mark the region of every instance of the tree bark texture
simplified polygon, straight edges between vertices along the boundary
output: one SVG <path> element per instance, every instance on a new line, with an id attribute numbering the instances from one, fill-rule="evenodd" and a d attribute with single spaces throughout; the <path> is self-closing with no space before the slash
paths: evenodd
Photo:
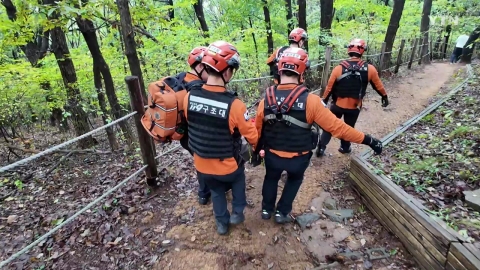
<path id="1" fill-rule="evenodd" d="M 127 58 L 131 74 L 138 77 L 140 82 L 140 85 L 143 97 L 144 103 L 147 104 L 147 96 L 140 63 L 136 48 L 135 35 L 132 23 L 132 20 L 129 8 L 129 0 L 116 0 L 120 16 L 121 31 L 125 46 L 125 54 Z"/>
<path id="2" fill-rule="evenodd" d="M 328 46 L 328 39 L 324 37 L 326 36 L 331 36 L 331 29 L 333 18 L 334 11 L 333 6 L 333 0 L 320 0 L 321 17 L 320 18 L 320 29 L 321 31 L 319 39 L 319 45 L 323 47 Z"/>
<path id="3" fill-rule="evenodd" d="M 447 49 L 449 42 L 449 41 L 451 34 L 452 29 L 451 25 L 447 25 L 445 31 L 446 31 L 445 36 L 446 37 L 445 41 L 445 45 L 443 49 L 443 54 L 441 58 L 447 58 Z"/>
<path id="4" fill-rule="evenodd" d="M 392 58 L 392 51 L 395 40 L 396 35 L 402 15 L 405 3 L 405 0 L 394 0 L 394 4 L 389 23 L 386 33 L 384 41 L 386 43 L 385 48 L 385 54 L 383 60 L 382 66 L 387 68 L 390 67 L 390 63 Z"/>
<path id="5" fill-rule="evenodd" d="M 197 2 L 193 5 L 196 16 L 200 24 L 201 29 L 205 38 L 208 38 L 209 36 L 209 29 L 204 15 L 203 4 L 203 0 L 197 0 Z"/>
<path id="6" fill-rule="evenodd" d="M 307 15 L 306 11 L 307 5 L 307 1 L 305 0 L 298 0 L 298 9 L 299 7 L 298 15 L 298 19 L 299 27 L 303 29 L 308 32 L 307 29 Z M 304 47 L 307 52 L 308 50 L 308 41 L 307 39 L 304 43 Z"/>
<path id="7" fill-rule="evenodd" d="M 263 4 L 264 18 L 266 27 L 267 37 L 267 44 L 268 48 L 267 51 L 269 55 L 273 53 L 274 49 L 273 39 L 273 35 L 271 25 L 270 13 L 267 0 L 262 0 Z"/>
<path id="8" fill-rule="evenodd" d="M 293 18 L 292 7 L 292 0 L 285 0 L 286 12 L 287 26 L 288 28 L 287 27 L 288 34 L 287 32 L 287 37 L 294 28 Z"/>
<path id="9" fill-rule="evenodd" d="M 51 30 L 52 50 L 54 54 L 63 79 L 66 90 L 67 98 L 67 111 L 71 112 L 74 128 L 77 136 L 83 135 L 91 130 L 88 124 L 88 116 L 81 106 L 81 98 L 80 91 L 77 84 L 77 78 L 75 68 L 72 59 L 69 57 L 70 53 L 67 43 L 66 37 L 64 31 L 58 26 Z M 87 148 L 92 146 L 96 143 L 92 136 L 90 136 L 79 141 L 79 148 Z M 53 21 L 57 20 L 58 16 L 57 12 L 53 12 L 49 19 Z M 45 4 L 55 5 L 54 0 L 44 0 Z"/>
<path id="10" fill-rule="evenodd" d="M 428 44 L 429 44 L 428 39 L 429 41 L 429 27 L 430 17 L 432 6 L 432 0 L 424 0 L 424 2 L 421 21 L 420 31 L 422 35 L 422 46 L 421 53 L 422 61 L 425 65 L 430 63 L 430 58 L 427 54 L 429 49 Z"/>
<path id="11" fill-rule="evenodd" d="M 103 79 L 103 83 L 105 87 L 105 92 L 111 108 L 114 118 L 118 119 L 126 115 L 125 114 L 120 105 L 115 90 L 113 78 L 108 65 L 104 58 L 99 45 L 94 25 L 92 21 L 78 17 L 76 20 L 78 26 L 86 42 L 93 59 L 94 71 L 94 77 L 97 70 L 100 76 L 100 86 L 95 83 L 96 90 L 103 88 L 101 80 Z M 121 121 L 119 125 L 127 141 L 132 143 L 133 139 L 133 134 L 126 121 Z M 102 91 L 103 96 L 103 90 Z"/>

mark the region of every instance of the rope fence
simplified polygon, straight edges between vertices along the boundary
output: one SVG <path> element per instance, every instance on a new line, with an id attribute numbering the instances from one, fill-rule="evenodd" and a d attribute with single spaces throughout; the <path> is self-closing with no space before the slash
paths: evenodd
<path id="1" fill-rule="evenodd" d="M 58 224 L 52 229 L 37 239 L 33 242 L 0 263 L 0 268 L 5 266 L 43 241 L 52 235 L 67 224 L 73 221 L 80 215 L 122 187 L 127 183 L 145 171 L 148 185 L 156 185 L 157 169 L 157 160 L 166 155 L 174 152 L 182 147 L 177 145 L 157 155 L 155 153 L 155 145 L 150 137 L 143 128 L 140 119 L 143 114 L 146 107 L 143 102 L 142 93 L 138 77 L 134 76 L 130 76 L 125 79 L 129 91 L 131 102 L 132 112 L 118 119 L 82 135 L 10 164 L 0 168 L 0 173 L 8 171 L 14 168 L 33 161 L 66 147 L 106 129 L 134 117 L 143 161 L 144 165 L 132 174 L 127 177 L 115 186 L 107 190 L 100 196 L 76 212 L 62 223 Z M 390 52 L 382 52 L 363 56 L 369 61 L 378 68 L 380 74 L 393 68 L 398 72 L 399 66 L 407 65 L 411 68 L 412 63 L 418 61 L 427 56 L 433 57 L 434 51 L 431 50 L 431 41 L 427 44 L 417 44 L 410 46 L 403 46 L 406 42 L 402 40 L 402 46 Z M 331 63 L 337 63 L 348 59 L 331 59 L 332 47 L 326 47 L 325 60 L 311 66 L 309 72 L 312 76 L 316 71 L 316 90 L 311 91 L 311 93 L 321 93 L 325 88 L 331 70 L 336 66 Z M 238 88 L 237 84 L 241 83 L 259 81 L 269 79 L 273 76 L 261 76 L 263 77 L 232 80 L 233 88 Z M 256 87 L 257 91 L 250 97 L 254 97 L 257 101 L 252 105 L 248 107 L 251 111 L 260 100 L 259 86 L 272 84 L 271 79 L 267 82 L 259 82 Z M 381 62 L 387 54 L 391 55 L 390 62 L 385 69 L 379 68 L 386 64 Z M 421 55 L 422 46 L 430 46 L 427 54 Z M 149 182 L 149 178 L 154 178 L 153 182 Z M 440 53 L 444 54 L 441 49 Z"/>

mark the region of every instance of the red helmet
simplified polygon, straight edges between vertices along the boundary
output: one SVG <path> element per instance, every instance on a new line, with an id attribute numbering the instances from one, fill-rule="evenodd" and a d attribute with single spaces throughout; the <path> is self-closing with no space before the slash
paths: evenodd
<path id="1" fill-rule="evenodd" d="M 289 35 L 289 41 L 293 41 L 297 43 L 298 43 L 302 40 L 307 40 L 307 33 L 304 29 L 300 28 L 296 28 L 292 30 Z"/>
<path id="2" fill-rule="evenodd" d="M 207 47 L 201 46 L 199 47 L 195 47 L 189 54 L 187 62 L 190 67 L 191 67 L 196 63 L 201 63 L 204 53 L 207 49 Z"/>
<path id="3" fill-rule="evenodd" d="M 236 48 L 231 44 L 225 41 L 216 41 L 209 45 L 209 46 L 205 52 L 202 59 L 202 63 L 221 73 L 228 68 L 231 67 L 235 69 L 238 69 L 240 65 L 240 56 Z"/>
<path id="4" fill-rule="evenodd" d="M 352 53 L 356 53 L 362 55 L 363 55 L 364 52 L 367 51 L 367 46 L 365 41 L 361 39 L 353 39 L 349 44 L 347 48 L 348 48 L 348 54 Z"/>
<path id="5" fill-rule="evenodd" d="M 299 48 L 289 48 L 285 50 L 280 58 L 278 65 L 279 72 L 284 71 L 292 71 L 300 75 L 301 75 L 309 68 L 310 64 L 307 53 L 303 49 Z"/>

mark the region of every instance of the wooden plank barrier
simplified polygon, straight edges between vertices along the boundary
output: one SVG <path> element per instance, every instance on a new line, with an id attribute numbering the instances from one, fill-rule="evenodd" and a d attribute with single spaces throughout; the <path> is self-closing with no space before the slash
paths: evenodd
<path id="1" fill-rule="evenodd" d="M 386 176 L 381 173 L 367 160 L 371 155 L 370 150 L 351 158 L 349 177 L 353 187 L 360 195 L 363 202 L 383 225 L 398 237 L 414 258 L 420 268 L 428 270 L 437 269 L 480 270 L 480 250 L 470 243 L 440 219 L 429 214 L 421 203 L 411 195 L 407 193 Z M 441 99 L 433 104 L 388 135 L 383 140 L 385 144 L 390 142 L 422 118 L 436 109 L 455 93 L 459 91 L 467 81 L 466 79 Z"/>

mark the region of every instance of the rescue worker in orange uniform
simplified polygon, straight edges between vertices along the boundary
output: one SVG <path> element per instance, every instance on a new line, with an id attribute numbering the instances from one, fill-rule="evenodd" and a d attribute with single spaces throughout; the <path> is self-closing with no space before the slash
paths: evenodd
<path id="1" fill-rule="evenodd" d="M 318 134 L 312 131 L 312 124 L 316 123 L 323 129 L 340 138 L 360 144 L 369 145 L 379 155 L 382 151 L 382 142 L 349 126 L 339 119 L 326 108 L 318 95 L 309 94 L 307 88 L 302 84 L 304 80 L 304 71 L 310 66 L 307 53 L 302 48 L 289 48 L 283 52 L 279 62 L 279 71 L 281 84 L 269 87 L 266 92 L 264 99 L 260 101 L 255 122 L 260 138 L 257 151 L 261 148 L 265 150 L 264 162 L 266 170 L 262 192 L 262 219 L 270 219 L 275 212 L 275 222 L 280 224 L 292 221 L 290 215 L 292 205 L 303 180 L 305 171 L 309 165 L 312 152 L 318 142 Z M 283 171 L 287 171 L 287 179 L 281 197 L 275 207 L 277 195 L 278 182 Z"/>
<path id="2" fill-rule="evenodd" d="M 189 92 L 193 87 L 198 86 L 202 86 L 206 82 L 208 78 L 208 74 L 205 70 L 205 66 L 201 62 L 203 55 L 207 48 L 203 46 L 194 48 L 189 54 L 188 57 L 187 62 L 191 69 L 189 72 L 182 72 L 176 76 L 178 81 L 182 82 L 187 92 Z M 203 205 L 207 204 L 211 195 L 210 190 L 206 184 L 202 179 L 198 178 L 198 182 L 199 186 L 197 191 L 198 199 L 199 204 Z M 188 145 L 188 126 L 185 126 L 183 136 L 180 140 L 181 146 L 189 152 L 193 157 L 193 153 Z"/>
<path id="3" fill-rule="evenodd" d="M 205 182 L 211 190 L 213 207 L 215 216 L 218 234 L 223 235 L 227 233 L 230 224 L 236 225 L 244 221 L 244 209 L 247 204 L 246 200 L 244 162 L 240 156 L 241 140 L 242 135 L 251 145 L 255 146 L 258 140 L 257 130 L 250 120 L 246 105 L 236 97 L 236 93 L 227 90 L 226 85 L 232 78 L 235 72 L 240 66 L 240 57 L 236 48 L 230 43 L 223 41 L 216 41 L 209 46 L 202 59 L 202 63 L 205 67 L 209 76 L 207 82 L 201 87 L 194 88 L 186 95 L 184 103 L 189 132 L 188 144 L 194 155 L 194 164 L 197 171 L 198 178 Z M 232 215 L 227 208 L 226 192 L 230 187 L 232 191 Z"/>
<path id="4" fill-rule="evenodd" d="M 290 33 L 288 38 L 289 46 L 284 46 L 276 49 L 272 54 L 267 60 L 266 62 L 270 67 L 270 75 L 272 75 L 274 79 L 274 83 L 277 84 L 279 83 L 280 76 L 278 73 L 278 62 L 282 54 L 286 49 L 291 48 L 303 48 L 305 42 L 308 38 L 307 33 L 304 29 L 300 28 L 294 28 Z"/>
<path id="5" fill-rule="evenodd" d="M 362 101 L 366 93 L 366 89 L 369 82 L 373 89 L 381 96 L 382 108 L 389 105 L 387 94 L 376 69 L 373 65 L 367 63 L 361 59 L 363 54 L 367 49 L 366 41 L 359 39 L 354 39 L 349 43 L 347 51 L 350 58 L 342 62 L 334 68 L 328 81 L 323 97 L 324 104 L 327 104 L 331 95 L 333 102 L 330 107 L 331 112 L 339 118 L 343 117 L 346 124 L 354 128 L 362 106 Z M 331 133 L 323 131 L 316 153 L 317 157 L 323 156 L 327 145 L 331 138 Z M 344 154 L 351 152 L 351 147 L 350 140 L 342 138 L 340 147 L 338 151 Z"/>

